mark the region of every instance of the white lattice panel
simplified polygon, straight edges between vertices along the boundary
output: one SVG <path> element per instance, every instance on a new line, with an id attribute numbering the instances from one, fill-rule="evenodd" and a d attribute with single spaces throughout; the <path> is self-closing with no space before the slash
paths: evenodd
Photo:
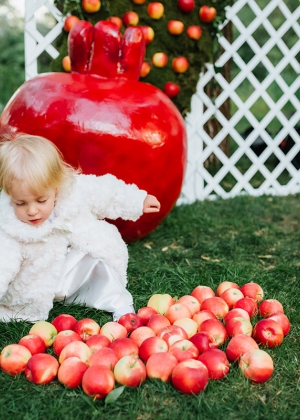
<path id="1" fill-rule="evenodd" d="M 300 77 L 300 65 L 296 57 L 300 50 L 300 27 L 299 23 L 300 11 L 299 2 L 295 1 L 294 9 L 290 10 L 283 0 L 270 0 L 266 7 L 260 8 L 260 0 L 237 0 L 232 7 L 227 10 L 227 20 L 224 25 L 231 21 L 240 34 L 231 44 L 222 36 L 219 40 L 224 52 L 215 65 L 222 67 L 230 59 L 239 67 L 240 71 L 229 84 L 220 73 L 215 74 L 213 65 L 207 64 L 205 73 L 200 75 L 197 92 L 192 101 L 192 111 L 186 118 L 189 140 L 188 167 L 182 194 L 178 203 L 189 203 L 218 195 L 224 198 L 235 196 L 242 193 L 253 195 L 271 194 L 282 195 L 300 192 L 300 181 L 299 172 L 291 162 L 300 149 L 300 138 L 295 128 L 300 119 Z M 212 117 L 216 117 L 223 128 L 212 140 L 203 128 L 204 124 Z M 204 93 L 204 88 L 212 79 L 222 87 L 222 92 L 214 102 Z M 227 157 L 218 146 L 228 135 L 238 146 L 231 156 Z M 237 110 L 228 121 L 218 108 L 229 98 L 235 103 Z M 259 121 L 251 109 L 261 97 L 269 108 L 269 112 Z M 211 154 L 215 154 L 221 163 L 221 167 L 213 177 L 204 164 Z M 244 102 L 235 91 L 246 79 L 252 84 L 253 91 Z M 238 15 L 247 4 L 255 16 L 249 26 L 245 27 Z M 242 137 L 236 128 L 240 120 L 246 117 L 253 130 L 246 138 Z M 269 35 L 268 41 L 261 47 L 254 38 L 255 33 L 262 25 Z M 275 9 L 283 14 L 284 22 L 276 31 L 269 18 Z M 258 157 L 250 147 L 253 142 L 261 136 L 267 147 Z M 254 52 L 252 58 L 246 63 L 239 54 L 239 50 L 245 42 Z M 282 91 L 280 99 L 276 103 L 268 93 L 268 89 L 274 81 Z M 259 64 L 263 64 L 269 74 L 261 83 L 252 72 Z M 293 139 L 294 147 L 285 155 L 278 146 L 288 135 Z M 282 38 L 291 28 L 296 34 L 297 42 L 289 49 Z M 289 65 L 296 74 L 293 81 L 289 86 L 280 73 Z M 268 53 L 276 46 L 282 53 L 281 59 L 275 66 L 268 57 Z M 281 127 L 273 138 L 267 128 L 274 118 L 278 118 Z M 245 155 L 251 163 L 244 174 L 237 167 L 237 163 Z M 225 190 L 221 183 L 228 174 L 234 177 L 235 181 L 229 190 Z M 258 170 L 265 180 L 256 188 L 250 182 Z M 272 154 L 280 161 L 272 170 L 268 169 L 265 163 Z M 288 101 L 295 109 L 289 119 L 282 110 Z M 289 180 L 283 186 L 277 179 L 287 169 Z"/>
<path id="2" fill-rule="evenodd" d="M 191 202 L 217 196 L 225 198 L 231 197 L 244 193 L 252 195 L 270 194 L 283 195 L 300 192 L 300 181 L 299 172 L 291 162 L 300 150 L 300 138 L 295 128 L 300 119 L 300 77 L 300 65 L 298 59 L 300 48 L 300 8 L 298 0 L 295 0 L 293 10 L 289 9 L 283 0 L 271 0 L 267 2 L 260 0 L 236 0 L 231 8 L 227 8 L 227 20 L 224 27 L 230 20 L 238 33 L 231 45 L 224 37 L 220 37 L 219 42 L 224 51 L 216 64 L 221 67 L 231 59 L 239 70 L 229 84 L 220 73 L 215 73 L 212 65 L 208 64 L 198 83 L 197 92 L 192 99 L 192 110 L 186 119 L 188 138 L 188 162 L 184 185 L 178 204 Z M 25 16 L 25 60 L 27 80 L 37 75 L 37 59 L 44 50 L 54 59 L 59 55 L 52 43 L 61 32 L 63 25 L 63 19 L 60 13 L 50 0 L 25 0 L 26 7 Z M 47 35 L 43 36 L 37 31 L 35 13 L 42 7 L 46 8 L 54 17 L 57 23 Z M 213 116 L 220 122 L 222 129 L 212 140 L 202 127 Z M 222 92 L 214 101 L 205 94 L 204 88 L 212 80 L 222 88 Z M 222 165 L 214 175 L 203 165 L 212 153 L 216 156 Z M 230 156 L 226 156 L 218 146 L 228 135 L 236 147 Z M 228 99 L 234 103 L 236 110 L 228 120 L 218 108 Z M 269 110 L 260 120 L 255 117 L 255 105 L 257 100 L 263 100 Z M 249 146 L 259 137 L 265 142 L 266 148 L 258 157 Z M 246 118 L 253 130 L 245 139 L 239 132 L 238 127 L 241 120 Z M 288 134 L 295 144 L 288 153 L 284 155 L 279 146 Z M 260 46 L 254 34 L 262 27 L 269 35 L 267 42 Z M 238 93 L 239 88 L 245 81 L 252 86 L 252 92 L 242 100 Z M 249 61 L 245 62 L 240 53 L 240 48 L 245 42 L 253 53 Z M 283 22 L 278 28 L 274 27 L 270 17 L 275 11 L 283 16 Z M 278 100 L 274 100 L 267 90 L 275 83 L 282 92 Z M 295 76 L 291 83 L 287 83 L 282 74 L 287 65 L 291 68 Z M 280 128 L 275 135 L 271 136 L 268 128 L 274 117 L 279 121 Z M 267 76 L 260 82 L 255 75 L 255 70 L 261 64 L 267 71 Z M 296 41 L 292 47 L 288 46 L 284 40 L 287 33 L 292 30 L 296 35 Z M 281 58 L 275 65 L 268 56 L 274 47 L 280 51 Z M 250 11 L 254 15 L 248 27 L 244 25 L 241 15 Z M 278 159 L 278 164 L 271 169 L 266 163 L 271 155 Z M 240 171 L 239 161 L 246 158 L 249 163 L 246 171 Z M 258 171 L 264 180 L 256 187 L 252 181 Z M 292 115 L 287 116 L 283 109 L 288 102 L 292 108 Z M 283 172 L 288 172 L 288 181 L 284 183 L 278 181 Z M 229 175 L 234 181 L 230 183 L 224 181 Z"/>

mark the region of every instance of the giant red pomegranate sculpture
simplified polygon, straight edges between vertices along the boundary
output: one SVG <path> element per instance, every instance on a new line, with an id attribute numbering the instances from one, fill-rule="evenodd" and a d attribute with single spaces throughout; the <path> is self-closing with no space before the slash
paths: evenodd
<path id="1" fill-rule="evenodd" d="M 145 50 L 142 32 L 137 28 L 129 27 L 122 37 L 117 26 L 110 22 L 100 21 L 94 26 L 84 21 L 78 21 L 69 33 L 69 51 L 72 69 L 72 73 L 50 73 L 42 74 L 24 83 L 11 99 L 2 113 L 0 133 L 11 132 L 23 132 L 43 136 L 54 142 L 62 152 L 67 162 L 76 167 L 80 166 L 83 173 L 99 175 L 111 173 L 128 183 L 134 183 L 140 188 L 156 196 L 161 203 L 160 213 L 145 214 L 136 222 L 118 220 L 113 222 L 118 226 L 123 237 L 128 243 L 145 236 L 155 228 L 171 210 L 180 194 L 186 163 L 186 134 L 184 121 L 180 113 L 168 97 L 155 86 L 138 81 Z"/>

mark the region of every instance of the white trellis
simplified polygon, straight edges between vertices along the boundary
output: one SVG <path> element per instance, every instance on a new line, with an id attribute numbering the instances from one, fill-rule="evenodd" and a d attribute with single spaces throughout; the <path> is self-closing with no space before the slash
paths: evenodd
<path id="1" fill-rule="evenodd" d="M 222 67 L 230 60 L 239 68 L 238 74 L 229 82 L 219 73 L 215 73 L 212 65 L 207 63 L 205 72 L 201 74 L 196 93 L 192 99 L 192 110 L 186 118 L 186 124 L 188 136 L 188 162 L 184 185 L 178 203 L 191 203 L 195 201 L 218 196 L 226 198 L 245 193 L 256 196 L 265 194 L 285 195 L 300 192 L 300 179 L 299 172 L 291 162 L 300 150 L 300 137 L 295 128 L 300 119 L 300 65 L 297 59 L 300 51 L 300 5 L 296 0 L 293 10 L 289 10 L 284 0 L 270 0 L 265 7 L 260 6 L 261 0 L 236 0 L 233 5 L 227 9 L 227 19 L 223 26 L 230 21 L 239 34 L 231 44 L 223 37 L 218 38 L 223 51 L 216 65 Z M 37 75 L 37 58 L 45 50 L 55 59 L 59 54 L 51 44 L 62 30 L 63 19 L 60 13 L 49 0 L 25 0 L 26 7 L 25 18 L 25 52 L 26 80 Z M 41 6 L 45 6 L 58 22 L 44 38 L 37 30 L 34 14 Z M 220 122 L 222 128 L 213 139 L 204 131 L 203 126 L 213 116 Z M 214 102 L 205 93 L 204 88 L 212 80 L 222 88 L 222 92 Z M 219 160 L 221 165 L 218 171 L 213 176 L 205 166 L 205 161 L 213 152 Z M 226 156 L 218 146 L 227 136 L 238 146 L 230 156 Z M 254 116 L 253 108 L 260 97 L 269 108 L 265 116 L 259 120 Z M 245 139 L 240 135 L 236 127 L 244 117 L 254 129 Z M 233 102 L 237 109 L 228 120 L 220 110 L 220 106 L 228 99 Z M 249 146 L 259 137 L 265 142 L 266 148 L 258 157 Z M 252 85 L 252 93 L 246 98 L 241 99 L 237 92 L 238 88 L 245 81 Z M 270 35 L 268 40 L 262 47 L 255 39 L 255 32 L 262 27 Z M 238 51 L 245 42 L 252 51 L 254 56 L 246 63 Z M 289 135 L 294 144 L 288 153 L 284 154 L 278 145 Z M 274 27 L 270 16 L 275 10 L 285 18 L 279 29 Z M 263 65 L 269 74 L 260 82 L 253 72 L 258 65 Z M 283 93 L 278 100 L 274 100 L 268 89 L 274 82 Z M 241 17 L 245 7 L 254 15 L 250 25 L 245 26 Z M 296 43 L 291 47 L 287 46 L 283 37 L 292 30 L 296 35 Z M 276 64 L 271 62 L 268 56 L 273 47 L 280 51 L 281 58 Z M 269 125 L 275 117 L 279 123 L 280 127 L 275 136 L 271 136 L 268 130 Z M 283 76 L 284 70 L 288 65 L 295 76 L 289 85 Z M 271 170 L 265 163 L 272 154 L 278 159 L 278 164 Z M 244 173 L 239 170 L 238 163 L 245 156 L 250 163 Z M 264 180 L 255 188 L 251 180 L 258 171 Z M 224 178 L 229 175 L 234 181 L 225 189 Z M 289 118 L 283 110 L 288 102 L 292 110 Z M 287 181 L 283 184 L 278 180 L 285 170 Z"/>

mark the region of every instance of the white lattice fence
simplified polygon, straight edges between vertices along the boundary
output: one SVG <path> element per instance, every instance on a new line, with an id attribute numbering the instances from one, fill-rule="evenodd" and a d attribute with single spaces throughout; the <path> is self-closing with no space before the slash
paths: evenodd
<path id="1" fill-rule="evenodd" d="M 212 65 L 208 64 L 198 83 L 197 92 L 192 99 L 192 110 L 186 119 L 188 138 L 188 165 L 184 184 L 178 204 L 189 203 L 218 195 L 224 198 L 232 197 L 245 192 L 251 195 L 272 194 L 283 195 L 300 192 L 300 175 L 292 161 L 300 150 L 300 138 L 295 128 L 300 119 L 300 67 L 299 62 L 300 40 L 300 8 L 298 0 L 289 1 L 290 7 L 282 0 L 236 0 L 233 6 L 227 10 L 227 19 L 224 26 L 231 21 L 237 35 L 231 45 L 223 36 L 219 39 L 223 52 L 216 65 L 221 67 L 231 59 L 236 73 L 229 83 L 220 73 L 215 73 Z M 62 16 L 49 0 L 26 0 L 25 23 L 25 48 L 26 80 L 37 75 L 37 58 L 45 50 L 55 59 L 59 54 L 51 44 L 60 33 L 63 25 Z M 37 31 L 34 13 L 43 6 L 47 8 L 57 21 L 53 29 L 44 37 Z M 212 140 L 202 127 L 213 116 L 220 122 L 222 129 Z M 212 81 L 222 87 L 222 92 L 214 101 L 205 94 L 204 87 Z M 212 153 L 220 160 L 220 165 L 213 175 L 204 163 Z M 228 98 L 233 104 L 232 116 L 227 120 L 219 108 Z M 258 138 L 265 143 L 265 150 L 258 156 L 250 147 Z M 228 157 L 219 148 L 220 143 L 229 136 L 232 151 Z M 294 145 L 287 154 L 283 153 L 279 146 L 289 135 Z M 268 109 L 262 118 L 256 117 L 256 103 L 263 102 Z M 254 129 L 245 137 L 240 134 L 240 124 L 245 121 Z M 268 35 L 268 40 L 261 46 L 257 34 L 263 29 Z M 256 70 L 259 65 L 263 67 L 267 75 L 260 81 L 256 74 Z M 240 90 L 243 85 L 251 86 L 251 91 L 248 95 L 241 97 Z M 241 52 L 244 43 L 251 52 L 250 57 L 247 61 Z M 280 27 L 273 26 L 273 15 L 282 16 Z M 275 48 L 280 57 L 275 64 L 270 58 Z M 292 46 L 286 41 L 291 33 L 296 40 Z M 252 13 L 250 24 L 246 25 L 244 17 Z M 270 130 L 275 119 L 277 128 L 275 133 Z M 272 157 L 277 163 L 270 166 L 269 161 Z M 287 67 L 289 71 L 289 80 L 285 77 Z M 254 180 L 259 172 L 260 181 Z M 277 92 L 274 97 L 274 85 Z"/>

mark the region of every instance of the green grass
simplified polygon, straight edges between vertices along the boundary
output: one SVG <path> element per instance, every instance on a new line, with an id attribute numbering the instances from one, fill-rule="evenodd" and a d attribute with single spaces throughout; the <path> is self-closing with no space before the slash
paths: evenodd
<path id="1" fill-rule="evenodd" d="M 112 404 L 105 405 L 104 401 L 94 401 L 83 394 L 80 389 L 69 390 L 56 381 L 44 386 L 36 386 L 28 382 L 23 375 L 13 377 L 0 372 L 0 418 L 7 420 L 57 420 L 114 419 L 131 420 L 178 420 L 213 419 L 260 420 L 264 419 L 295 420 L 300 418 L 299 314 L 300 220 L 300 195 L 284 197 L 239 197 L 229 200 L 205 201 L 175 208 L 163 223 L 146 238 L 129 246 L 130 260 L 128 273 L 129 289 L 133 294 L 136 309 L 147 304 L 149 297 L 155 293 L 168 293 L 174 296 L 189 294 L 198 284 L 207 285 L 215 289 L 223 280 L 229 280 L 242 284 L 251 281 L 257 282 L 263 287 L 266 298 L 275 298 L 281 301 L 291 322 L 291 330 L 280 347 L 268 351 L 274 360 L 275 370 L 270 380 L 262 384 L 254 384 L 243 378 L 237 366 L 233 364 L 228 376 L 220 381 L 211 381 L 205 391 L 198 395 L 184 395 L 178 392 L 169 384 L 148 380 L 137 389 L 125 388 L 123 394 Z M 58 313 L 70 313 L 78 318 L 89 316 L 102 324 L 111 319 L 110 314 L 78 306 L 65 306 L 56 303 L 49 317 L 50 322 Z M 31 324 L 21 323 L 0 323 L 0 348 L 17 341 L 28 332 Z"/>

